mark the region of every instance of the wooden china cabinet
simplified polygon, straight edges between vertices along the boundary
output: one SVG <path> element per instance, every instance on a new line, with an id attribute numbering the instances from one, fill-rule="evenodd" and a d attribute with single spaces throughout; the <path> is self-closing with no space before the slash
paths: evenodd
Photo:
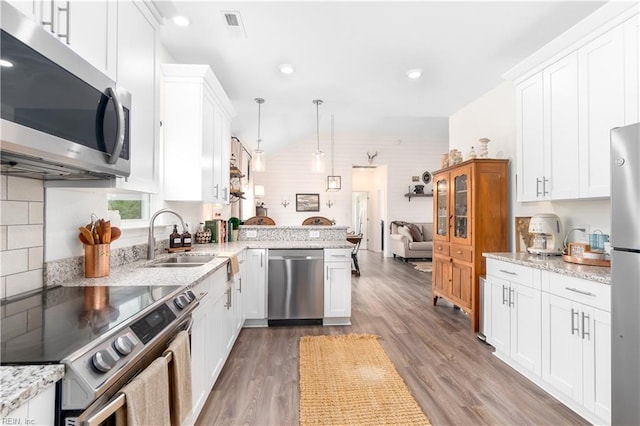
<path id="1" fill-rule="evenodd" d="M 487 272 L 482 252 L 506 252 L 508 247 L 508 160 L 492 159 L 473 159 L 433 172 L 434 192 L 434 214 L 433 271 L 432 286 L 433 304 L 436 305 L 438 298 L 444 298 L 468 314 L 473 331 L 479 331 L 479 277 Z"/>

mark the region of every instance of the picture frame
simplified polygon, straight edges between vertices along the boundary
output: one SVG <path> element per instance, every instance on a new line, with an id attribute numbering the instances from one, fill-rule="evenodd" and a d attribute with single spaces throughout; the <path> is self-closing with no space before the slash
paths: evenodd
<path id="1" fill-rule="evenodd" d="M 319 193 L 296 193 L 296 212 L 320 212 L 320 206 Z"/>

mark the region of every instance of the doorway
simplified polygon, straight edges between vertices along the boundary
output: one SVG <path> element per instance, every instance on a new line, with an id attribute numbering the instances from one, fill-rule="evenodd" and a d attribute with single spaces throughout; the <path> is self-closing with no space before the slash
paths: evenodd
<path id="1" fill-rule="evenodd" d="M 360 248 L 366 250 L 367 250 L 369 214 L 368 202 L 369 198 L 367 191 L 352 191 L 352 213 L 351 228 L 355 234 L 362 233 L 362 238 Z"/>

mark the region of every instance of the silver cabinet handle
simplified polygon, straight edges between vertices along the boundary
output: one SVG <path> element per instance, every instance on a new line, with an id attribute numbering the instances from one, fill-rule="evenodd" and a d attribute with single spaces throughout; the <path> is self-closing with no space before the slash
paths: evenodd
<path id="1" fill-rule="evenodd" d="M 70 33 L 70 3 L 68 0 L 66 3 L 66 8 L 58 7 L 58 20 L 59 18 L 61 13 L 66 12 L 66 34 L 58 33 L 58 37 L 61 38 L 65 38 L 67 46 L 68 45 L 70 44 L 70 37 L 69 39 Z"/>
<path id="2" fill-rule="evenodd" d="M 579 290 L 575 288 L 565 287 L 566 290 L 581 294 L 589 296 L 596 296 L 596 294 L 590 292 Z"/>
<path id="3" fill-rule="evenodd" d="M 216 198 L 216 200 L 219 196 L 219 184 L 215 184 L 214 187 L 215 193 L 214 198 Z"/>
<path id="4" fill-rule="evenodd" d="M 227 296 L 227 301 L 225 305 L 225 307 L 228 311 L 231 307 L 231 290 L 229 287 L 225 293 Z"/>
<path id="5" fill-rule="evenodd" d="M 262 269 L 263 265 L 263 253 L 261 253 L 260 258 L 260 266 Z"/>
<path id="6" fill-rule="evenodd" d="M 539 186 L 541 182 L 541 180 L 537 178 L 536 179 L 536 196 L 539 196 L 543 194 L 540 191 Z"/>
<path id="7" fill-rule="evenodd" d="M 242 278 L 240 277 L 238 278 L 239 284 L 238 292 L 241 293 L 242 293 Z"/>
<path id="8" fill-rule="evenodd" d="M 328 264 L 326 267 L 326 272 L 327 280 L 331 279 L 330 278 L 330 270 Z"/>
<path id="9" fill-rule="evenodd" d="M 572 307 L 571 312 L 571 334 L 574 335 L 574 332 L 578 332 L 579 334 L 579 329 L 575 327 L 574 314 L 577 316 L 579 315 L 579 312 L 575 310 Z"/>
<path id="10" fill-rule="evenodd" d="M 499 271 L 504 273 L 507 274 L 515 276 L 519 275 L 518 274 L 514 272 L 506 270 L 500 269 Z"/>
<path id="11" fill-rule="evenodd" d="M 49 0 L 50 6 L 50 21 L 46 21 L 42 20 L 41 23 L 44 26 L 50 26 L 50 29 L 51 33 L 55 33 L 54 24 L 54 14 L 55 9 L 54 0 Z M 43 9 L 41 4 L 41 12 L 43 12 Z"/>
<path id="12" fill-rule="evenodd" d="M 590 316 L 585 314 L 583 311 L 581 314 L 582 336 L 583 340 L 587 335 L 587 340 L 590 340 Z M 586 318 L 588 325 L 589 323 L 589 331 L 585 331 L 586 329 L 585 324 L 585 320 Z"/>
<path id="13" fill-rule="evenodd" d="M 228 188 L 226 187 L 224 188 L 223 189 L 223 198 L 224 200 L 228 199 Z"/>
<path id="14" fill-rule="evenodd" d="M 509 291 L 509 306 L 514 306 L 514 301 L 515 297 L 511 297 L 513 296 L 511 295 L 515 293 L 515 290 L 512 288 L 510 288 Z"/>
<path id="15" fill-rule="evenodd" d="M 548 193 L 546 189 L 546 184 L 550 181 L 543 176 L 543 196 L 548 195 Z"/>
<path id="16" fill-rule="evenodd" d="M 502 303 L 503 305 L 508 302 L 506 295 L 505 297 L 505 292 L 508 288 L 506 286 L 502 285 Z"/>

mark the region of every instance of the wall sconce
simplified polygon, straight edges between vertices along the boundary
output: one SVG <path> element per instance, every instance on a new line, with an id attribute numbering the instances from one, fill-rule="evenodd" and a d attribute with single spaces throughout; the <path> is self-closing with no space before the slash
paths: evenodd
<path id="1" fill-rule="evenodd" d="M 328 208 L 331 208 L 335 203 L 336 202 L 332 202 L 330 199 L 325 203 Z"/>
<path id="2" fill-rule="evenodd" d="M 288 200 L 284 199 L 281 203 L 281 205 L 285 208 L 291 203 Z"/>

